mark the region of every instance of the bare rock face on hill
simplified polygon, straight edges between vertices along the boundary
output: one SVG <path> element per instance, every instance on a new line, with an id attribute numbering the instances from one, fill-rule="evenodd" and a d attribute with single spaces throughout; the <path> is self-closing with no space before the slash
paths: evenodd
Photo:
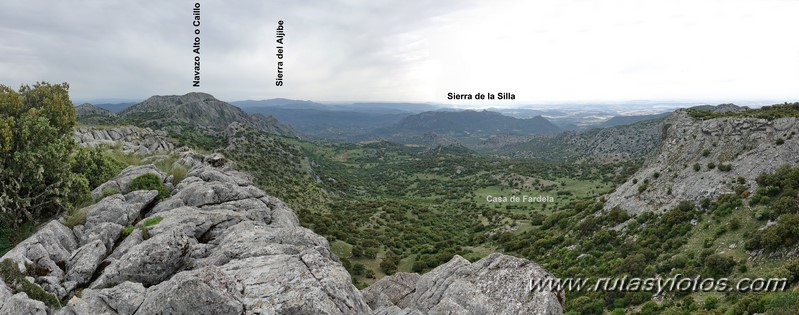
<path id="1" fill-rule="evenodd" d="M 423 276 L 411 275 L 401 281 L 408 286 L 399 288 L 383 279 L 385 291 L 376 284 L 365 296 L 352 285 L 352 279 L 330 248 L 327 239 L 299 225 L 295 213 L 278 199 L 253 186 L 251 176 L 234 170 L 233 163 L 220 154 L 204 156 L 184 151 L 176 163 L 190 169 L 186 178 L 171 188 L 171 197 L 157 201 L 158 191 L 127 191 L 126 185 L 134 175 L 157 172 L 152 166 L 131 167 L 104 185 L 118 187 L 121 193 L 109 196 L 84 209 L 86 221 L 71 228 L 58 221 L 52 221 L 0 258 L 11 269 L 17 269 L 22 277 L 11 283 L 0 281 L 0 314 L 374 314 L 367 302 L 382 298 L 377 314 L 407 306 L 407 312 L 419 314 L 447 312 L 481 314 L 562 314 L 557 295 L 550 292 L 525 295 L 529 279 L 551 276 L 530 261 L 496 254 L 472 264 L 459 257 Z"/>
<path id="2" fill-rule="evenodd" d="M 795 165 L 799 162 L 799 137 L 791 136 L 799 131 L 799 118 L 780 118 L 772 120 L 753 118 L 717 118 L 706 120 L 695 120 L 684 110 L 678 110 L 664 121 L 663 136 L 658 153 L 648 160 L 634 176 L 608 196 L 605 208 L 609 209 L 617 206 L 632 213 L 640 213 L 644 211 L 667 211 L 683 200 L 698 202 L 704 198 L 714 199 L 723 194 L 733 193 L 740 176 L 749 192 L 756 190 L 756 177 L 764 172 L 772 172 L 784 164 Z M 733 110 L 726 106 L 722 110 Z"/>

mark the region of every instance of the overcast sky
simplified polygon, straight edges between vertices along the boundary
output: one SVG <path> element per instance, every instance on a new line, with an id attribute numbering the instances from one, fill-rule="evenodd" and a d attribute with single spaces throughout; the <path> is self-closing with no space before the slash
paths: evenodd
<path id="1" fill-rule="evenodd" d="M 406 1 L 368 0 L 270 1 L 201 1 L 201 88 L 192 87 L 194 60 L 192 14 L 193 1 L 82 1 L 0 0 L 0 83 L 16 88 L 21 84 L 41 81 L 70 83 L 72 99 L 143 99 L 156 94 L 182 94 L 193 91 L 207 92 L 227 101 L 284 97 L 320 101 L 370 101 L 458 103 L 446 100 L 447 93 L 514 92 L 517 102 L 618 101 L 642 100 L 736 102 L 766 100 L 799 102 L 799 27 L 796 23 L 799 0 L 708 1 L 639 1 L 560 0 L 544 1 Z M 285 21 L 285 86 L 276 88 L 275 28 L 279 19 Z"/>

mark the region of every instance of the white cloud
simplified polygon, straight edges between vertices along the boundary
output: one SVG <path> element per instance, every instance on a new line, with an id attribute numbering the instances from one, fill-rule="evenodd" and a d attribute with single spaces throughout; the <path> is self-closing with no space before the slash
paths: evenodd
<path id="1" fill-rule="evenodd" d="M 799 43 L 793 15 L 799 11 L 799 1 L 760 0 L 744 1 L 622 1 L 554 0 L 532 1 L 437 1 L 434 6 L 428 1 L 249 1 L 230 2 L 202 1 L 202 90 L 227 100 L 281 97 L 327 101 L 401 101 L 446 102 L 446 92 L 513 92 L 519 101 L 606 101 L 639 99 L 733 101 L 764 99 L 794 101 L 799 99 Z M 12 86 L 42 80 L 70 83 L 73 98 L 144 98 L 154 94 L 180 94 L 192 91 L 191 2 L 99 1 L 1 1 L 0 8 L 0 83 Z M 286 87 L 274 87 L 276 68 L 274 31 L 278 18 L 286 21 Z"/>

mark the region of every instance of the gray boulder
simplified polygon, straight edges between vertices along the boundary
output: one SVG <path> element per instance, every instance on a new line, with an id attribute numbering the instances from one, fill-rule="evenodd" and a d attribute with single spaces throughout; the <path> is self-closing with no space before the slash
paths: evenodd
<path id="1" fill-rule="evenodd" d="M 80 243 L 81 247 L 85 245 L 98 240 L 104 244 L 107 251 L 102 255 L 104 257 L 109 254 L 113 248 L 116 241 L 119 237 L 121 233 L 122 226 L 116 223 L 104 222 L 93 226 L 82 233 Z"/>
<path id="2" fill-rule="evenodd" d="M 539 266 L 527 260 L 494 253 L 473 264 L 459 256 L 421 276 L 403 273 L 382 279 L 364 290 L 364 296 L 368 303 L 376 308 L 375 312 L 381 314 L 398 314 L 411 313 L 415 310 L 423 314 L 563 314 L 564 292 L 530 292 L 529 282 L 538 279 L 553 277 Z"/>
<path id="3" fill-rule="evenodd" d="M 130 315 L 135 314 L 144 300 L 146 290 L 140 283 L 128 282 L 124 282 L 116 286 L 100 290 L 85 289 L 81 297 L 73 297 L 65 307 L 60 311 L 64 314 L 99 314 Z M 137 313 L 140 314 L 155 314 L 153 313 Z"/>
<path id="4" fill-rule="evenodd" d="M 0 288 L 0 314 L 29 315 L 44 315 L 48 314 L 46 306 L 43 302 L 31 299 L 24 293 L 19 293 L 12 295 L 10 293 L 6 288 Z"/>
<path id="5" fill-rule="evenodd" d="M 118 224 L 124 226 L 132 224 L 140 215 L 143 209 L 147 208 L 154 203 L 158 195 L 157 191 L 154 190 L 150 191 L 135 191 L 125 195 L 118 194 L 106 197 L 101 200 L 87 209 L 87 214 L 86 221 L 84 225 L 87 230 L 100 223 L 109 222 Z"/>
<path id="6" fill-rule="evenodd" d="M 87 283 L 90 281 L 93 274 L 106 254 L 106 247 L 102 240 L 95 240 L 83 246 L 74 252 L 72 258 L 67 262 L 65 281 L 75 281 L 77 285 L 82 285 Z"/>
<path id="7" fill-rule="evenodd" d="M 0 258 L 0 261 L 7 259 L 13 260 L 18 266 L 21 271 L 26 270 L 25 264 L 31 264 L 49 270 L 51 274 L 59 277 L 63 277 L 63 271 L 61 267 L 71 258 L 73 251 L 77 249 L 78 243 L 74 235 L 71 230 L 56 220 L 54 220 L 44 226 L 32 236 L 23 241 Z"/>
<path id="8" fill-rule="evenodd" d="M 342 266 L 331 261 L 315 250 L 308 250 L 299 255 L 271 255 L 234 260 L 220 267 L 222 271 L 243 285 L 243 299 L 248 311 L 260 314 L 370 314 L 371 310 L 362 298 L 361 294 L 352 285 L 350 276 Z"/>
<path id="9" fill-rule="evenodd" d="M 119 259 L 115 261 L 105 268 L 100 277 L 89 286 L 94 289 L 110 287 L 126 281 L 140 282 L 144 285 L 152 285 L 157 284 L 171 276 L 176 271 L 184 266 L 185 258 L 190 250 L 188 236 L 176 231 L 172 233 L 163 233 L 146 240 L 132 248 Z"/>
<path id="10" fill-rule="evenodd" d="M 235 280 L 230 278 L 215 267 L 208 267 L 195 270 L 180 272 L 169 280 L 149 288 L 145 298 L 138 310 L 138 314 L 242 314 L 244 310 L 239 284 Z"/>
<path id="11" fill-rule="evenodd" d="M 399 272 L 391 276 L 387 276 L 377 281 L 368 287 L 362 290 L 364 298 L 373 309 L 384 307 L 396 306 L 400 308 L 407 308 L 413 306 L 412 302 L 413 294 L 416 289 L 416 285 L 420 278 L 420 274 L 412 273 Z"/>

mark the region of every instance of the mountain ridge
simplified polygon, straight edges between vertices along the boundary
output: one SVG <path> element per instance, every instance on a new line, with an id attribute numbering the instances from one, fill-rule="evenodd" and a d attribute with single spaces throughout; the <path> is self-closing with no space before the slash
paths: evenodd
<path id="1" fill-rule="evenodd" d="M 236 122 L 252 126 L 260 130 L 285 136 L 296 137 L 296 132 L 291 126 L 283 124 L 272 117 L 261 115 L 250 115 L 240 108 L 215 98 L 210 94 L 199 92 L 192 92 L 182 95 L 152 96 L 144 101 L 129 107 L 119 113 L 119 116 L 134 121 L 138 124 L 156 128 L 178 123 L 189 124 L 221 130 L 227 128 L 231 123 Z"/>

